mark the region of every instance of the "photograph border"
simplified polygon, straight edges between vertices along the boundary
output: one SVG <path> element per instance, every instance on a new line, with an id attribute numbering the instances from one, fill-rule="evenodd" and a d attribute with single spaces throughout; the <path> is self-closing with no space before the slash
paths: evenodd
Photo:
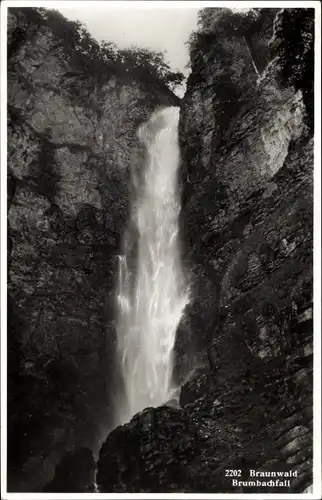
<path id="1" fill-rule="evenodd" d="M 245 498 L 264 499 L 292 499 L 297 498 L 314 499 L 321 498 L 321 141 L 321 5 L 319 1 L 180 1 L 78 1 L 27 1 L 4 0 L 1 4 L 1 498 L 10 500 L 73 499 L 85 498 L 120 499 L 132 498 L 137 499 L 231 499 Z M 315 101 L 314 132 L 314 247 L 313 255 L 314 271 L 313 299 L 314 323 L 313 379 L 314 383 L 314 397 L 313 410 L 314 414 L 313 449 L 313 493 L 294 494 L 262 493 L 230 493 L 210 494 L 170 493 L 156 494 L 126 493 L 122 494 L 110 493 L 76 493 L 71 494 L 57 493 L 8 493 L 6 476 L 7 446 L 6 438 L 7 414 L 7 204 L 6 200 L 7 148 L 7 9 L 17 7 L 43 7 L 47 8 L 70 7 L 77 3 L 77 8 L 82 4 L 88 4 L 91 9 L 107 4 L 107 8 L 147 8 L 151 9 L 166 8 L 192 8 L 217 7 L 260 8 L 315 8 L 315 67 L 314 90 Z"/>

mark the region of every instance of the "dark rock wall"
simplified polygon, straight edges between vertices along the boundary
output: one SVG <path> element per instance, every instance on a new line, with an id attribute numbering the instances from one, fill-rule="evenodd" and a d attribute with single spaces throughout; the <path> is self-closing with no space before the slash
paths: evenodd
<path id="1" fill-rule="evenodd" d="M 95 492 L 95 470 L 96 466 L 92 451 L 88 448 L 83 447 L 74 449 L 63 454 L 61 459 L 57 465 L 55 471 L 54 479 L 44 487 L 43 493 L 91 493 Z"/>
<path id="2" fill-rule="evenodd" d="M 277 60 L 269 58 L 269 40 L 273 33 L 273 15 L 266 16 L 263 37 L 259 31 L 248 40 L 255 60 L 258 52 L 268 57 L 257 75 L 243 36 L 226 37 L 221 33 L 207 31 L 201 38 L 201 45 L 192 54 L 192 71 L 181 107 L 180 131 L 183 195 L 182 227 L 186 251 L 185 260 L 191 279 L 193 298 L 179 331 L 180 338 L 186 341 L 185 353 L 197 346 L 200 353 L 197 363 L 187 360 L 186 364 L 197 368 L 183 387 L 180 400 L 181 409 L 149 409 L 134 418 L 128 425 L 113 431 L 101 449 L 97 477 L 102 492 L 141 492 L 301 492 L 312 483 L 312 246 L 313 222 L 313 137 L 307 123 L 308 112 L 301 91 L 290 85 L 281 86 L 277 74 Z M 268 471 L 294 471 L 295 475 L 285 488 L 250 488 L 232 485 L 232 478 L 225 476 L 225 469 L 241 469 L 241 480 L 247 480 L 249 469 Z M 130 463 L 134 455 L 139 457 L 136 468 Z"/>
<path id="3" fill-rule="evenodd" d="M 129 165 L 139 164 L 142 154 L 136 136 L 136 129 L 158 106 L 178 105 L 178 100 L 166 87 L 150 88 L 137 81 L 125 81 L 112 75 L 100 83 L 82 67 L 71 66 L 60 41 L 47 26 L 38 26 L 29 20 L 21 9 L 10 9 L 8 23 L 8 324 L 8 451 L 9 455 L 8 472 L 9 489 L 13 491 L 37 491 L 52 477 L 54 465 L 62 454 L 75 446 L 95 447 L 113 424 L 111 398 L 115 392 L 114 373 L 115 312 L 114 295 L 117 264 L 116 256 L 120 251 L 121 237 L 128 219 L 129 180 Z"/>

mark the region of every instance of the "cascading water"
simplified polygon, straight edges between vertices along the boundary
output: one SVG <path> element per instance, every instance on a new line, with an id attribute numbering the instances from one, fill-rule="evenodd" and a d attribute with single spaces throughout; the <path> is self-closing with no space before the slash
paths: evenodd
<path id="1" fill-rule="evenodd" d="M 125 389 L 125 399 L 119 409 L 119 423 L 125 423 L 136 413 L 149 406 L 158 406 L 172 399 L 176 389 L 172 379 L 173 361 L 173 352 L 177 328 L 188 300 L 188 290 L 184 280 L 180 262 L 179 241 L 179 220 L 180 202 L 178 182 L 179 151 L 178 138 L 178 128 L 179 108 L 172 107 L 155 112 L 147 123 L 141 126 L 138 131 L 138 137 L 145 144 L 148 158 L 140 182 L 133 171 L 133 181 L 136 185 L 137 194 L 133 201 L 131 223 L 135 227 L 138 239 L 135 270 L 129 268 L 130 257 L 125 248 L 125 255 L 119 257 L 118 324 L 118 352 Z"/>

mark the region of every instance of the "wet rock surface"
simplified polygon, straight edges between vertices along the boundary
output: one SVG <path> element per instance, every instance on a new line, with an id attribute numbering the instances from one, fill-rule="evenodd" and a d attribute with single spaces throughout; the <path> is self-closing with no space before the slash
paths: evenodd
<path id="1" fill-rule="evenodd" d="M 189 484 L 189 471 L 186 467 L 188 457 L 195 456 L 196 430 L 185 416 L 182 411 L 167 407 L 148 408 L 132 419 L 130 423 L 113 431 L 108 437 L 101 449 L 98 464 L 97 484 L 101 492 L 109 491 L 118 492 L 149 492 L 184 491 L 185 484 Z M 158 436 L 155 442 L 153 436 Z"/>

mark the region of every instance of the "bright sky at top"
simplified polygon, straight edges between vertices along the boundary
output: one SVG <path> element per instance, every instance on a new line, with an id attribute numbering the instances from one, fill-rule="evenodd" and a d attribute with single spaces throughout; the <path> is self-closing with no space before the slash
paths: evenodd
<path id="1" fill-rule="evenodd" d="M 102 7 L 92 8 L 90 2 L 82 5 L 75 1 L 75 7 L 71 1 L 70 7 L 59 8 L 60 12 L 66 17 L 73 20 L 78 20 L 84 23 L 94 38 L 99 41 L 103 40 L 115 42 L 119 47 L 123 48 L 134 45 L 160 51 L 166 51 L 166 59 L 174 70 L 180 70 L 187 75 L 188 71 L 185 67 L 188 62 L 188 51 L 185 45 L 190 33 L 196 28 L 198 8 L 188 9 L 169 9 L 163 8 L 154 9 L 130 8 L 130 4 L 127 9 L 110 8 L 107 2 L 102 2 Z"/>

